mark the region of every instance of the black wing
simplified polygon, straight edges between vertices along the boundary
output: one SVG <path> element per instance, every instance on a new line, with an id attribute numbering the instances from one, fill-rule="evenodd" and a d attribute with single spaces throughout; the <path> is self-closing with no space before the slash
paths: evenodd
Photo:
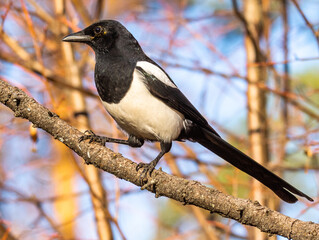
<path id="1" fill-rule="evenodd" d="M 161 80 L 151 73 L 138 66 L 136 68 L 143 76 L 145 83 L 151 94 L 165 102 L 167 105 L 183 114 L 185 118 L 190 120 L 196 125 L 191 128 L 187 135 L 191 139 L 199 143 L 236 167 L 255 178 L 268 187 L 283 200 L 289 203 L 295 203 L 298 199 L 291 193 L 293 193 L 306 198 L 311 201 L 314 200 L 291 185 L 265 168 L 245 154 L 222 139 L 220 137 L 213 128 L 212 129 L 204 118 L 182 93 L 179 89 L 167 81 L 167 79 Z M 167 78 L 173 83 L 173 82 L 166 73 Z"/>
<path id="2" fill-rule="evenodd" d="M 145 71 L 142 67 L 137 66 L 136 68 L 139 73 L 143 75 L 145 83 L 147 87 L 151 94 L 160 99 L 165 103 L 172 108 L 176 110 L 184 115 L 186 119 L 190 120 L 194 123 L 206 129 L 211 131 L 218 136 L 220 135 L 208 124 L 206 120 L 191 103 L 178 88 L 172 87 L 166 84 L 150 72 Z M 166 75 L 169 80 L 175 85 L 173 81 L 170 78 L 165 72 L 165 71 L 156 64 L 156 66 L 162 70 Z"/>

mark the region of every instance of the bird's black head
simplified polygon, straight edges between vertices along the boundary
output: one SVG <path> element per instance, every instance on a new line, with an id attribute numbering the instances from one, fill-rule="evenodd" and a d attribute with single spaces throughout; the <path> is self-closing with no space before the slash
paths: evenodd
<path id="1" fill-rule="evenodd" d="M 95 23 L 84 29 L 78 32 L 70 34 L 62 39 L 63 41 L 70 42 L 82 42 L 87 44 L 92 47 L 95 52 L 98 53 L 108 52 L 115 48 L 121 51 L 125 49 L 128 51 L 141 51 L 140 46 L 132 35 L 122 24 L 117 21 L 113 20 L 104 20 Z"/>

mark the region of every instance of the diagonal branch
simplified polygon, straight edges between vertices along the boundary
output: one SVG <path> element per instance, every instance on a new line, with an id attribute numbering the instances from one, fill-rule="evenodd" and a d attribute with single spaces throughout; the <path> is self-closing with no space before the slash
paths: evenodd
<path id="1" fill-rule="evenodd" d="M 233 219 L 243 224 L 254 226 L 267 233 L 279 235 L 292 239 L 319 239 L 319 225 L 312 222 L 305 222 L 285 216 L 285 215 L 262 206 L 257 202 L 253 202 L 249 200 L 241 199 L 226 195 L 214 189 L 205 186 L 196 181 L 192 181 L 170 175 L 159 170 L 154 170 L 152 177 L 148 178 L 149 184 L 145 188 L 151 192 L 156 193 L 155 197 L 164 196 L 186 204 L 191 204 L 228 218 Z M 120 178 L 130 182 L 138 186 L 141 186 L 136 169 L 136 164 L 130 160 L 125 158 L 120 154 L 112 152 L 111 150 L 94 143 L 78 142 L 79 137 L 83 135 L 80 131 L 69 125 L 55 114 L 43 106 L 38 103 L 21 90 L 0 79 L 0 101 L 14 112 L 15 117 L 25 118 L 34 124 L 34 126 L 41 128 L 58 140 L 66 145 L 84 159 L 86 164 L 91 164 Z"/>
<path id="2" fill-rule="evenodd" d="M 313 26 L 309 21 L 305 15 L 301 8 L 296 0 L 292 0 L 293 3 L 302 17 L 306 24 L 312 32 L 317 42 L 319 48 L 319 32 L 316 32 Z"/>
<path id="3" fill-rule="evenodd" d="M 238 5 L 237 0 L 232 0 L 233 9 L 235 14 L 238 18 L 243 24 L 247 35 L 250 40 L 252 43 L 256 53 L 258 62 L 261 62 L 266 60 L 266 57 L 260 48 L 260 47 L 257 40 L 252 32 L 246 19 L 242 13 L 240 11 Z"/>

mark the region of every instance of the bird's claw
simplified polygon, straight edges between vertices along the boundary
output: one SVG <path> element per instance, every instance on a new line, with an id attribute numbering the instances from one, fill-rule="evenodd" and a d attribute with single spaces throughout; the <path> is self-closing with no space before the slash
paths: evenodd
<path id="1" fill-rule="evenodd" d="M 143 183 L 147 182 L 148 177 L 147 176 L 148 174 L 150 178 L 153 171 L 155 168 L 154 164 L 152 164 L 152 162 L 150 163 L 139 163 L 136 167 L 136 171 L 137 171 L 142 168 L 143 168 L 143 169 L 140 175 L 139 176 L 139 177 L 141 184 L 145 184 Z"/>
<path id="2" fill-rule="evenodd" d="M 78 141 L 81 142 L 85 140 L 89 140 L 89 143 L 95 142 L 99 143 L 103 146 L 104 146 L 106 142 L 104 138 L 95 134 L 92 130 L 87 130 L 83 133 L 85 134 L 81 136 Z"/>

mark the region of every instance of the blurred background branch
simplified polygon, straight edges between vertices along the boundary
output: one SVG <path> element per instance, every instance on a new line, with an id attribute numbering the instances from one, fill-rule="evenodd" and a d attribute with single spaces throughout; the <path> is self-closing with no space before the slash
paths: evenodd
<path id="1" fill-rule="evenodd" d="M 155 199 L 164 196 L 173 199 L 185 205 L 189 204 L 194 215 L 204 231 L 207 239 L 218 239 L 215 230 L 208 227 L 205 217 L 199 208 L 203 210 L 207 210 L 211 213 L 217 213 L 225 218 L 229 218 L 244 224 L 256 227 L 261 231 L 270 234 L 275 234 L 286 237 L 290 239 L 314 239 L 319 237 L 319 225 L 312 222 L 305 222 L 286 216 L 261 205 L 256 201 L 242 199 L 227 195 L 217 190 L 205 186 L 197 181 L 192 181 L 165 173 L 161 169 L 154 171 L 151 178 L 149 178 L 147 184 L 142 184 L 139 178 L 139 174 L 136 170 L 137 164 L 119 154 L 112 151 L 97 143 L 79 142 L 79 137 L 84 134 L 68 124 L 57 115 L 38 103 L 32 98 L 28 96 L 20 89 L 11 85 L 0 79 L 0 102 L 13 111 L 15 117 L 17 117 L 29 120 L 33 125 L 45 131 L 69 149 L 74 151 L 78 155 L 82 157 L 87 165 L 93 166 L 97 169 L 101 169 L 134 184 L 155 194 Z M 58 238 L 68 239 L 70 234 L 67 222 L 60 226 L 45 212 L 42 202 L 38 200 L 36 196 L 31 198 L 23 196 L 19 191 L 16 192 L 25 200 L 36 206 L 41 214 L 48 222 L 56 232 Z M 65 214 L 69 219 L 72 212 L 72 206 L 64 203 L 68 207 L 68 211 L 64 212 L 60 216 L 60 222 L 64 220 Z M 107 212 L 105 219 L 114 220 Z M 97 222 L 98 231 L 105 231 L 106 229 L 100 230 L 101 224 Z M 93 191 L 94 197 L 98 197 L 96 192 Z M 108 233 L 101 238 L 109 237 Z M 64 188 L 68 188 L 65 184 L 61 184 Z M 98 210 L 102 210 L 101 203 Z M 254 233 L 254 238 L 259 237 Z M 61 195 L 66 195 L 63 191 Z M 55 204 L 60 203 L 54 201 Z"/>
<path id="2" fill-rule="evenodd" d="M 267 0 L 235 1 L 213 0 L 203 1 L 191 0 L 52 0 L 1 0 L 0 5 L 0 77 L 10 83 L 19 87 L 56 113 L 63 119 L 82 130 L 91 129 L 98 134 L 116 137 L 124 137 L 98 101 L 93 77 L 94 55 L 90 49 L 81 45 L 61 43 L 61 38 L 70 32 L 74 32 L 100 19 L 114 18 L 123 23 L 135 36 L 147 54 L 163 66 L 181 89 L 223 137 L 237 147 L 258 159 L 265 155 L 267 160 L 264 164 L 287 180 L 313 197 L 318 197 L 319 140 L 318 29 L 319 25 L 318 4 L 313 0 L 298 1 L 292 0 L 271 1 Z M 167 199 L 154 199 L 149 193 L 142 192 L 135 187 L 108 174 L 83 165 L 83 161 L 69 150 L 23 120 L 14 118 L 7 109 L 0 105 L 0 217 L 8 234 L 20 239 L 45 239 L 50 238 L 75 239 L 254 239 L 250 228 L 190 206 L 186 207 Z M 269 203 L 273 195 L 261 188 L 252 187 L 251 179 L 212 154 L 192 143 L 176 143 L 161 165 L 164 170 L 187 179 L 194 179 L 219 190 L 237 197 L 257 199 L 257 192 Z M 318 201 L 310 205 L 303 201 L 292 207 L 277 202 L 269 206 L 289 216 L 304 220 L 318 222 Z M 155 156 L 158 145 L 149 143 L 139 150 L 113 144 L 109 147 L 138 162 L 147 162 Z M 253 153 L 252 149 L 257 141 L 251 139 L 253 124 L 257 123 L 251 116 L 253 107 L 259 100 L 264 103 L 256 109 L 263 112 L 263 121 L 259 124 L 268 134 L 259 137 L 265 147 L 262 153 Z M 248 88 L 260 93 L 251 99 Z M 247 11 L 254 5 L 258 7 L 250 15 Z M 252 26 L 253 18 L 258 15 L 259 19 Z M 260 75 L 253 74 L 257 69 Z"/>

